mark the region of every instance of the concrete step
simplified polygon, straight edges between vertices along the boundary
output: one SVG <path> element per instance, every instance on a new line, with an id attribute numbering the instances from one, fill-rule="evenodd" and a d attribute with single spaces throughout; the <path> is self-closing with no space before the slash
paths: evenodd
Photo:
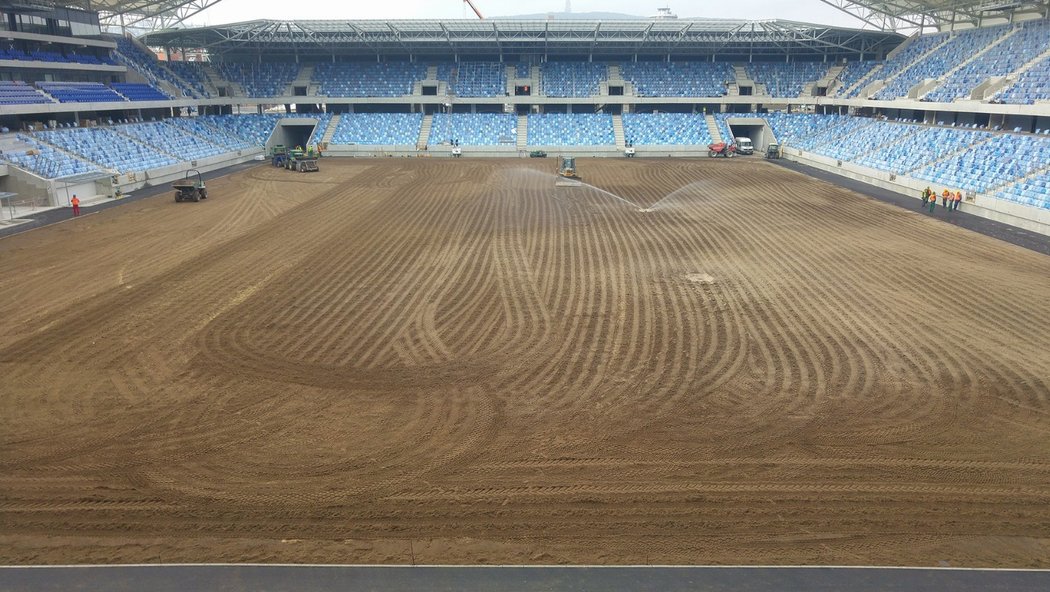
<path id="1" fill-rule="evenodd" d="M 724 141 L 716 119 L 713 114 L 707 114 L 705 117 L 710 136 L 712 137 L 714 143 L 718 143 Z"/>
<path id="2" fill-rule="evenodd" d="M 433 122 L 433 114 L 426 114 L 424 117 L 417 143 L 417 149 L 422 150 L 427 146 Z"/>
<path id="3" fill-rule="evenodd" d="M 616 113 L 613 117 L 614 134 L 616 145 L 620 150 L 624 150 L 626 147 L 626 142 L 622 115 Z"/>
<path id="4" fill-rule="evenodd" d="M 335 114 L 332 118 L 327 129 L 322 137 L 322 143 L 327 144 L 331 142 L 338 128 L 341 118 L 341 114 Z"/>
<path id="5" fill-rule="evenodd" d="M 526 115 L 518 115 L 517 134 L 517 147 L 519 151 L 527 149 L 528 141 L 528 120 Z"/>

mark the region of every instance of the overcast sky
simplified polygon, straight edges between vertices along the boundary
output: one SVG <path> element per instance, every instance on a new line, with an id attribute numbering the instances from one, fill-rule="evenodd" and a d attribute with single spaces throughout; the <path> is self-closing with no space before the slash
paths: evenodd
<path id="1" fill-rule="evenodd" d="M 297 3 L 293 0 L 224 0 L 192 19 L 191 23 L 211 25 L 258 19 L 464 19 L 464 4 L 462 0 L 319 0 Z M 615 12 L 645 17 L 655 14 L 658 8 L 668 6 L 681 17 L 768 19 L 775 18 L 834 25 L 860 27 L 859 21 L 817 0 L 572 0 L 572 12 Z M 565 11 L 565 0 L 473 0 L 484 15 L 490 17 Z"/>

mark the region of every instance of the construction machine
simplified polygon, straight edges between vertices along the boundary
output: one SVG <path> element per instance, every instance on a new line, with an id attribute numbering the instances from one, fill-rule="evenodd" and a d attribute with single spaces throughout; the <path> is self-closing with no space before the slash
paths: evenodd
<path id="1" fill-rule="evenodd" d="M 304 150 L 300 147 L 297 147 L 289 151 L 285 164 L 285 169 L 300 172 L 319 172 L 317 153 L 312 150 Z"/>
<path id="2" fill-rule="evenodd" d="M 780 144 L 772 143 L 767 146 L 766 155 L 766 159 L 780 159 L 782 154 Z"/>
<path id="3" fill-rule="evenodd" d="M 579 180 L 579 176 L 577 171 L 574 157 L 568 157 L 562 156 L 560 160 L 559 168 L 558 172 L 559 176 L 568 179 L 572 179 Z"/>
<path id="4" fill-rule="evenodd" d="M 288 149 L 283 145 L 278 145 L 272 146 L 271 153 L 271 162 L 274 167 L 284 167 L 288 157 Z"/>
<path id="5" fill-rule="evenodd" d="M 709 157 L 713 158 L 721 156 L 722 157 L 731 158 L 735 156 L 736 152 L 736 147 L 732 144 L 724 142 L 709 144 Z"/>
<path id="6" fill-rule="evenodd" d="M 198 202 L 202 199 L 207 199 L 207 192 L 204 180 L 199 170 L 192 169 L 187 171 L 184 179 L 174 182 L 172 187 L 176 190 L 175 199 L 176 202 L 190 201 L 194 202 Z M 195 173 L 196 179 L 192 178 Z"/>

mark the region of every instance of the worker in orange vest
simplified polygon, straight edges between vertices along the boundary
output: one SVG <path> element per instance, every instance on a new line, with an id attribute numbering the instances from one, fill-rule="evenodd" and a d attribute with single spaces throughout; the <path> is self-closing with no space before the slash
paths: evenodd
<path id="1" fill-rule="evenodd" d="M 934 212 L 937 202 L 937 197 L 936 193 L 931 191 L 929 199 L 929 209 L 930 213 Z"/>
<path id="2" fill-rule="evenodd" d="M 80 201 L 75 193 L 70 202 L 72 206 L 73 212 L 73 216 L 75 217 L 79 216 L 80 212 L 80 207 L 79 209 Z"/>
<path id="3" fill-rule="evenodd" d="M 958 210 L 960 205 L 963 198 L 963 195 L 961 191 L 956 191 L 954 198 L 953 208 L 956 212 Z"/>
<path id="4" fill-rule="evenodd" d="M 942 193 L 942 205 L 946 208 L 947 208 L 949 199 L 951 195 L 951 193 L 948 189 L 944 189 Z"/>

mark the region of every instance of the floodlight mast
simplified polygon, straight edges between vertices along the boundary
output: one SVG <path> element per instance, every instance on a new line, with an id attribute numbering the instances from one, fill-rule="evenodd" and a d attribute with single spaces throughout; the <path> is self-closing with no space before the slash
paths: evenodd
<path id="1" fill-rule="evenodd" d="M 477 16 L 481 20 L 485 20 L 482 14 L 472 0 L 463 0 L 465 4 L 469 5 L 469 6 Z"/>

